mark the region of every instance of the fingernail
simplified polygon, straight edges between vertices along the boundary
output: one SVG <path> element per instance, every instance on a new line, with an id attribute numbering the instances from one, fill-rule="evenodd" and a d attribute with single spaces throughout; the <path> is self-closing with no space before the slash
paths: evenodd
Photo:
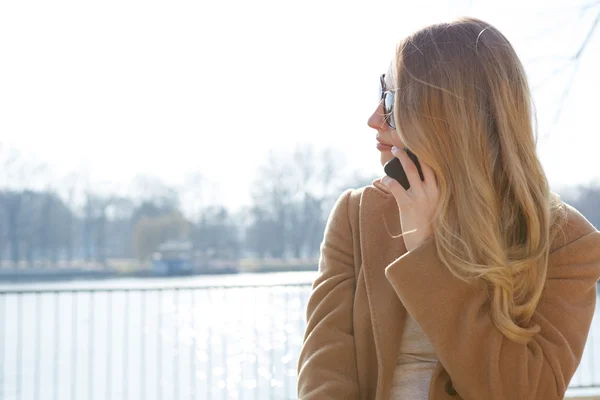
<path id="1" fill-rule="evenodd" d="M 395 146 L 393 146 L 391 150 L 392 153 L 394 154 L 398 152 L 399 152 L 399 148 Z"/>
<path id="2" fill-rule="evenodd" d="M 391 178 L 389 176 L 385 176 L 384 178 L 383 176 L 382 182 L 385 186 L 389 186 L 390 181 L 391 183 Z"/>

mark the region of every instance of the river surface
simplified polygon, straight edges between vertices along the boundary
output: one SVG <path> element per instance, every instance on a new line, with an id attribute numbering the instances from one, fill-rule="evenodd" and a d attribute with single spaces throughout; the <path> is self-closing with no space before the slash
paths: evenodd
<path id="1" fill-rule="evenodd" d="M 71 400 L 248 399 L 296 399 L 296 365 L 305 326 L 305 310 L 315 272 L 246 274 L 162 279 L 135 279 L 0 286 L 0 318 L 0 400 Z M 600 317 L 597 311 L 583 361 L 571 385 L 583 386 L 600 385 Z"/>

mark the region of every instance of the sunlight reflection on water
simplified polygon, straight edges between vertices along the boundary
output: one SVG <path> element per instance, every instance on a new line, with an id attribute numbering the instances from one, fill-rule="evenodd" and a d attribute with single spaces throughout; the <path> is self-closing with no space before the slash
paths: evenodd
<path id="1" fill-rule="evenodd" d="M 4 399 L 145 399 L 296 399 L 296 362 L 303 335 L 305 309 L 310 285 L 237 288 L 188 288 L 182 289 L 79 292 L 8 295 L 0 297 L 5 320 L 4 331 L 0 336 L 5 345 L 0 351 L 0 365 L 4 365 L 0 396 Z"/>
<path id="2" fill-rule="evenodd" d="M 310 293 L 310 284 L 293 286 L 141 289 L 110 291 L 108 287 L 79 292 L 52 292 L 0 295 L 0 351 L 1 370 L 0 398 L 8 400 L 51 399 L 62 400 L 145 399 L 229 399 L 296 399 L 296 364 L 304 333 L 306 304 Z M 600 313 L 597 309 L 589 339 L 580 367 L 571 384 L 579 386 L 600 385 Z"/>

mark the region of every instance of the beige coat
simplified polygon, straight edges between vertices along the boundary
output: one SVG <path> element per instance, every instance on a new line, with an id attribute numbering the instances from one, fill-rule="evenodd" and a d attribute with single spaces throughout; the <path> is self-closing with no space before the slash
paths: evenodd
<path id="1" fill-rule="evenodd" d="M 597 282 L 600 277 L 600 233 L 578 212 L 570 206 L 567 229 L 552 246 L 546 287 L 532 320 L 542 331 L 527 345 L 517 344 L 505 338 L 492 323 L 484 290 L 464 283 L 449 272 L 437 257 L 435 238 L 430 239 L 412 252 L 407 252 L 402 238 L 391 238 L 402 232 L 397 206 L 391 193 L 378 180 L 366 188 L 346 191 L 338 200 L 328 220 L 317 277 L 307 307 L 307 327 L 298 363 L 298 395 L 301 400 L 388 399 L 407 310 L 431 341 L 439 360 L 431 378 L 429 400 L 457 399 L 482 400 L 504 399 L 543 400 L 561 399 L 580 361 L 595 308 Z"/>

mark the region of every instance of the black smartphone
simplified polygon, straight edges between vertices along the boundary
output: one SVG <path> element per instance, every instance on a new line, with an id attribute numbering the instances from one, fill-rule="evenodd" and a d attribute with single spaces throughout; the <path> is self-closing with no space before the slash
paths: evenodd
<path id="1" fill-rule="evenodd" d="M 385 164 L 384 169 L 385 173 L 396 180 L 407 190 L 410 188 L 410 184 L 403 168 L 400 161 L 397 157 L 395 157 Z M 414 153 L 407 149 L 406 152 L 410 158 L 415 164 L 419 173 L 419 176 L 423 182 L 424 178 L 422 171 L 421 166 L 418 159 Z"/>

